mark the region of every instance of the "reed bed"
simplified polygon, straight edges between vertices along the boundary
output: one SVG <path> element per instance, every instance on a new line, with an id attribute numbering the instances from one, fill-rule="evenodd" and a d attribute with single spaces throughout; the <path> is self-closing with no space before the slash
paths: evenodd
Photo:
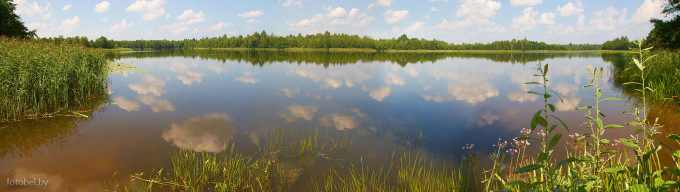
<path id="1" fill-rule="evenodd" d="M 648 97 L 655 101 L 676 102 L 680 102 L 680 51 L 668 51 L 664 50 L 653 52 L 657 56 L 650 58 L 648 65 L 651 68 L 645 76 L 648 86 L 656 91 L 649 93 Z M 626 60 L 622 60 L 614 63 L 615 76 L 615 80 L 622 83 L 631 82 L 641 82 L 639 71 L 634 69 L 635 65 L 630 58 Z M 629 88 L 624 87 L 625 91 L 637 93 Z"/>
<path id="2" fill-rule="evenodd" d="M 0 37 L 0 121 L 7 121 L 50 116 L 55 113 L 73 106 L 79 106 L 85 99 L 106 95 L 106 90 L 108 78 L 106 57 L 103 52 L 77 45 L 34 40 Z"/>

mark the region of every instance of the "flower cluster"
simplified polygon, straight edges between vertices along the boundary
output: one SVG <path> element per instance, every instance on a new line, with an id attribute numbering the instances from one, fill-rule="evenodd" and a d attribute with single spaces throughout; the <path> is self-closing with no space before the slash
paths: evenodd
<path id="1" fill-rule="evenodd" d="M 541 130 L 537 132 L 537 135 L 542 138 L 545 138 L 547 135 L 545 131 L 543 130 Z"/>
<path id="2" fill-rule="evenodd" d="M 507 141 L 505 141 L 501 142 L 501 138 L 499 138 L 497 144 L 494 144 L 493 146 L 498 148 L 501 149 L 506 147 L 507 145 Z"/>
<path id="3" fill-rule="evenodd" d="M 530 146 L 530 142 L 527 140 L 517 140 L 517 138 L 516 138 L 512 141 L 514 141 L 513 145 L 515 148 L 522 149 L 528 146 Z"/>
<path id="4" fill-rule="evenodd" d="M 472 150 L 475 146 L 475 144 L 467 144 L 461 149 L 468 150 Z"/>
<path id="5" fill-rule="evenodd" d="M 505 151 L 507 152 L 505 153 L 511 154 L 509 155 L 513 156 L 518 153 L 518 150 L 516 149 L 509 149 Z"/>
<path id="6" fill-rule="evenodd" d="M 522 135 L 527 136 L 530 134 L 531 130 L 526 128 L 522 128 L 520 132 Z"/>
<path id="7" fill-rule="evenodd" d="M 621 141 L 617 139 L 618 140 L 615 140 L 609 145 L 614 148 L 617 147 L 621 146 L 622 144 L 622 142 Z"/>

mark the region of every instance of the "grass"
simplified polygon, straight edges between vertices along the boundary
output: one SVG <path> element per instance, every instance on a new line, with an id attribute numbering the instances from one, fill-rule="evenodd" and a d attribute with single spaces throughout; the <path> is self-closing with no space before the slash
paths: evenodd
<path id="1" fill-rule="evenodd" d="M 648 85 L 656 91 L 649 93 L 648 98 L 656 101 L 680 103 L 680 51 L 672 51 L 662 50 L 653 52 L 656 56 L 650 59 L 648 65 L 650 69 L 647 74 L 645 74 Z M 631 59 L 614 62 L 614 72 L 615 70 L 614 80 L 620 83 L 635 82 L 641 83 L 641 78 L 639 70 L 632 70 L 635 65 Z M 625 91 L 634 95 L 639 95 L 632 88 L 624 87 L 624 91 Z"/>
<path id="2" fill-rule="evenodd" d="M 74 106 L 79 106 L 86 100 L 93 97 L 105 97 L 108 78 L 106 57 L 102 52 L 71 44 L 59 44 L 43 41 L 0 37 L 0 86 L 0 121 L 20 120 L 26 118 L 35 118 L 49 116 Z"/>

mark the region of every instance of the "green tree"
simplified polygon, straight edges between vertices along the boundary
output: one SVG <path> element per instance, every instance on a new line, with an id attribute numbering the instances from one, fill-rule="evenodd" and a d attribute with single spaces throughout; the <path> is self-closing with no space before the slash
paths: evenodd
<path id="1" fill-rule="evenodd" d="M 647 39 L 648 44 L 655 47 L 659 48 L 678 49 L 680 48 L 680 29 L 680 15 L 675 15 L 675 17 L 670 20 L 666 21 L 660 19 L 654 18 L 649 21 L 654 24 L 654 28 L 649 32 Z M 666 15 L 672 15 L 680 10 L 680 0 L 667 0 L 666 4 L 662 13 Z"/>
<path id="2" fill-rule="evenodd" d="M 9 0 L 0 0 L 0 36 L 18 37 L 27 38 L 31 38 L 36 37 L 36 30 L 29 31 L 21 20 L 19 16 L 15 13 L 16 5 Z"/>

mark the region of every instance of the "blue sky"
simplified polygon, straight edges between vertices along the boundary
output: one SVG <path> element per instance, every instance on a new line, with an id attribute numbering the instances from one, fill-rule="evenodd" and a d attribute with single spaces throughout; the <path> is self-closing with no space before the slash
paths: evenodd
<path id="1" fill-rule="evenodd" d="M 524 38 L 552 43 L 600 43 L 621 36 L 628 36 L 633 39 L 645 37 L 651 28 L 650 18 L 663 18 L 661 12 L 663 0 L 515 0 L 374 0 L 360 1 L 310 0 L 231 1 L 217 0 L 190 1 L 186 0 L 70 0 L 13 0 L 17 5 L 17 12 L 30 29 L 37 29 L 39 37 L 66 36 L 86 36 L 92 39 L 103 36 L 119 40 L 152 39 L 175 39 L 196 38 L 226 34 L 230 36 L 250 34 L 262 30 L 278 35 L 319 33 L 327 30 L 334 33 L 346 33 L 377 38 L 390 38 L 405 34 L 412 37 L 443 40 L 456 43 L 491 42 L 497 40 L 519 39 Z"/>

